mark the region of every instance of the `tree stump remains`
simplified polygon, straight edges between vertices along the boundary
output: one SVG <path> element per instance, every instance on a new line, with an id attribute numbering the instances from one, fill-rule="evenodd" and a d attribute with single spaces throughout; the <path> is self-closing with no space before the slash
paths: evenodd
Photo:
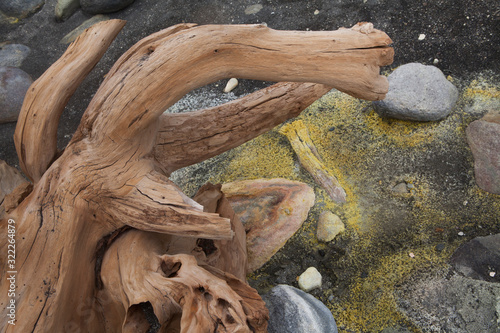
<path id="1" fill-rule="evenodd" d="M 238 26 L 179 24 L 146 37 L 121 56 L 110 70 L 85 112 L 78 129 L 63 152 L 57 151 L 57 128 L 60 116 L 71 95 L 98 61 L 126 22 L 111 20 L 94 25 L 77 38 L 63 55 L 28 90 L 15 133 L 15 142 L 21 168 L 34 184 L 29 190 L 17 191 L 0 224 L 0 232 L 10 240 L 1 244 L 0 266 L 1 274 L 0 295 L 1 317 L 1 332 L 266 332 L 268 312 L 259 294 L 246 283 L 246 251 L 245 232 L 218 186 L 207 185 L 191 200 L 167 176 L 176 169 L 202 161 L 241 144 L 293 117 L 330 89 L 335 88 L 359 98 L 371 100 L 383 99 L 389 84 L 379 73 L 379 67 L 390 64 L 393 57 L 390 38 L 367 22 L 352 28 L 318 32 L 278 31 L 259 25 Z M 218 107 L 182 114 L 164 114 L 165 110 L 189 91 L 220 79 L 230 77 L 283 82 Z M 14 248 L 15 260 L 7 255 Z"/>

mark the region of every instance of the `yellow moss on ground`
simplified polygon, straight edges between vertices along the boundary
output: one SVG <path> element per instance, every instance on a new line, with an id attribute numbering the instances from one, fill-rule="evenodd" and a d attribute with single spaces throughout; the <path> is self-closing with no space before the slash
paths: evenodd
<path id="1" fill-rule="evenodd" d="M 286 178 L 292 180 L 298 180 L 297 172 L 298 168 L 295 163 L 293 150 L 288 146 L 281 145 L 279 141 L 281 135 L 274 130 L 258 137 L 234 149 L 233 153 L 236 157 L 231 160 L 225 173 L 216 177 L 210 179 L 211 182 L 218 183 L 224 183 L 237 180 L 265 178 Z"/>
<path id="2" fill-rule="evenodd" d="M 500 91 L 497 86 L 486 80 L 482 79 L 478 80 L 473 80 L 468 86 L 465 90 L 463 94 L 463 98 L 468 99 L 478 99 L 476 98 L 485 99 L 500 98 Z"/>

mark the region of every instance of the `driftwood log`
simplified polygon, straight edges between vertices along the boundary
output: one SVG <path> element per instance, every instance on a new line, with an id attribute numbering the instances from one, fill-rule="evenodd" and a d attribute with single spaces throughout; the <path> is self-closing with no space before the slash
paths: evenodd
<path id="1" fill-rule="evenodd" d="M 246 282 L 246 248 L 244 231 L 218 186 L 206 185 L 192 200 L 167 178 L 172 171 L 224 152 L 299 114 L 302 110 L 333 87 L 357 97 L 372 100 L 382 99 L 388 89 L 387 79 L 379 75 L 379 66 L 391 64 L 393 55 L 389 37 L 369 24 L 359 24 L 350 29 L 316 32 L 276 31 L 260 25 L 231 26 L 180 24 L 146 37 L 131 48 L 112 67 L 83 115 L 79 128 L 63 152 L 57 152 L 57 128 L 60 115 L 73 92 L 96 63 L 124 25 L 121 20 L 110 20 L 88 28 L 28 90 L 16 128 L 15 141 L 21 168 L 34 185 L 31 191 L 13 199 L 0 226 L 1 235 L 9 235 L 9 242 L 1 243 L 0 332 L 266 332 L 268 313 L 261 298 Z M 281 83 L 219 107 L 185 114 L 164 114 L 165 110 L 189 91 L 220 79 L 230 77 L 300 83 Z M 15 260 L 6 254 L 15 247 Z"/>

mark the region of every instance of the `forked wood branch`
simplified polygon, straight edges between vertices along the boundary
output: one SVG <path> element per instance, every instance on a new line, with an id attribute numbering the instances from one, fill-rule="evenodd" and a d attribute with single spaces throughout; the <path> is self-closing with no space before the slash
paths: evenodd
<path id="1" fill-rule="evenodd" d="M 218 188 L 206 187 L 196 198 L 201 204 L 187 197 L 168 178 L 169 172 L 225 151 L 296 115 L 316 98 L 333 87 L 358 97 L 374 100 L 383 98 L 388 89 L 387 79 L 379 75 L 379 67 L 391 63 L 393 54 L 388 36 L 366 24 L 350 29 L 322 32 L 276 31 L 260 25 L 230 26 L 180 24 L 158 32 L 138 42 L 115 63 L 84 113 L 79 128 L 63 152 L 56 152 L 56 131 L 59 117 L 70 95 L 106 49 L 125 22 L 110 20 L 91 27 L 78 38 L 61 58 L 31 88 L 24 104 L 15 134 L 15 142 L 22 168 L 34 183 L 33 191 L 24 199 L 13 200 L 7 215 L 16 225 L 16 264 L 16 295 L 16 326 L 0 321 L 0 331 L 38 332 L 87 331 L 95 332 L 144 331 L 155 329 L 159 332 L 260 331 L 266 330 L 267 311 L 260 297 L 245 282 L 246 251 L 242 228 Z M 187 115 L 163 115 L 163 111 L 191 90 L 227 76 L 276 81 L 312 82 L 317 84 L 280 84 L 228 105 Z M 2 243 L 0 299 L 2 318 L 7 318 L 9 281 L 5 279 L 7 243 Z M 0 232 L 7 234 L 7 218 L 0 223 Z"/>

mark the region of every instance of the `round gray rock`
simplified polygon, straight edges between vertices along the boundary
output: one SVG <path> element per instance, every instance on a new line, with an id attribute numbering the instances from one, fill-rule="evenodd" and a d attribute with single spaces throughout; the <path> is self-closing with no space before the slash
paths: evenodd
<path id="1" fill-rule="evenodd" d="M 338 333 L 336 324 L 332 314 L 324 304 L 312 296 L 296 288 L 286 285 L 278 285 L 272 289 L 269 293 L 263 296 L 270 313 L 270 317 L 268 329 L 268 333 L 279 333 L 283 332 L 292 333 Z"/>
<path id="2" fill-rule="evenodd" d="M 115 12 L 120 10 L 128 6 L 134 2 L 134 0 L 80 0 L 80 5 L 83 10 L 88 13 L 93 14 L 101 14 Z"/>
<path id="3" fill-rule="evenodd" d="M 45 0 L 7 0 L 5 1 L 0 1 L 0 11 L 9 16 L 20 18 L 24 18 L 29 16 L 35 13 L 40 10 L 45 3 Z"/>
<path id="4" fill-rule="evenodd" d="M 27 56 L 30 52 L 30 48 L 24 45 L 20 44 L 7 44 L 0 48 L 0 66 L 5 66 L 20 67 Z"/>
<path id="5" fill-rule="evenodd" d="M 389 86 L 389 90 L 384 100 L 374 102 L 374 109 L 380 116 L 405 120 L 422 121 L 436 121 L 444 118 L 450 113 L 458 98 L 458 90 L 452 83 L 448 81 L 442 72 L 436 66 L 428 66 L 417 63 L 411 63 L 400 66 L 392 73 L 388 76 Z"/>
<path id="6" fill-rule="evenodd" d="M 13 67 L 0 67 L 0 123 L 12 122 L 17 120 L 26 92 L 33 81 L 28 74 L 20 69 Z"/>

